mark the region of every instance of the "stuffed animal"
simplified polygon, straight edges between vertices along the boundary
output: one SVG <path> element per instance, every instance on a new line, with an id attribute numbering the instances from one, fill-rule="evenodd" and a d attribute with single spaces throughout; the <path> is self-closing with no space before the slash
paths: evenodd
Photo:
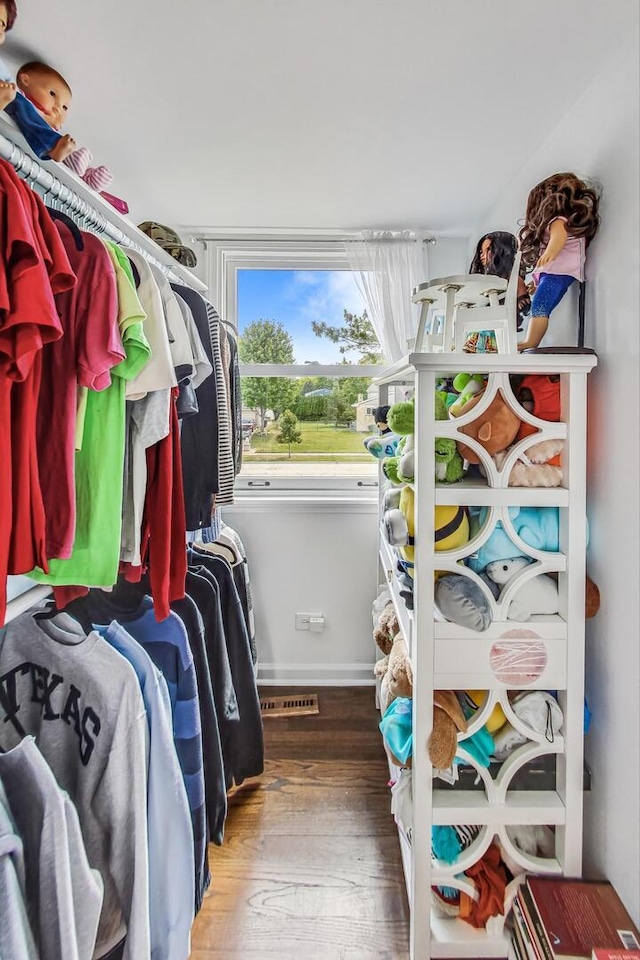
<path id="1" fill-rule="evenodd" d="M 535 487 L 556 487 L 561 485 L 563 481 L 563 470 L 560 464 L 560 455 L 564 447 L 564 440 L 544 440 L 528 448 L 515 463 L 511 470 L 508 482 L 508 486 Z M 498 470 L 501 470 L 510 450 L 498 452 L 493 458 Z"/>
<path id="2" fill-rule="evenodd" d="M 460 432 L 477 440 L 491 456 L 510 447 L 516 436 L 521 422 L 499 391 L 485 410 L 472 422 L 460 428 Z M 481 401 L 483 394 L 472 397 L 467 403 L 456 409 L 456 404 L 449 409 L 450 417 L 459 417 L 467 414 L 475 408 Z M 458 441 L 458 449 L 462 457 L 470 463 L 477 464 L 481 462 L 479 455 L 462 441 Z"/>
<path id="3" fill-rule="evenodd" d="M 413 400 L 395 404 L 389 409 L 388 422 L 395 435 L 400 437 L 394 456 L 383 459 L 383 473 L 393 484 L 412 483 L 415 476 L 415 453 L 414 442 L 415 420 L 415 406 Z M 457 449 L 456 441 L 451 438 L 436 438 L 435 445 L 436 471 L 436 480 L 440 482 L 453 483 L 463 478 L 463 461 Z M 440 395 L 436 391 L 435 400 L 435 420 L 447 420 L 448 416 L 445 404 Z"/>
<path id="4" fill-rule="evenodd" d="M 434 690 L 434 700 L 433 726 L 428 745 L 429 756 L 433 766 L 439 770 L 446 770 L 451 766 L 454 760 L 457 748 L 457 732 L 467 733 L 467 722 L 454 691 Z"/>
<path id="5" fill-rule="evenodd" d="M 560 733 L 564 720 L 563 714 L 557 700 L 550 693 L 540 690 L 519 692 L 511 702 L 512 709 L 517 717 L 537 734 L 545 736 L 549 743 L 553 743 L 555 736 Z M 513 727 L 508 721 L 496 734 L 494 740 L 494 756 L 498 761 L 503 761 L 519 746 L 527 742 L 528 738 Z"/>
<path id="6" fill-rule="evenodd" d="M 558 586 L 556 580 L 542 573 L 528 580 L 520 586 L 509 606 L 507 615 L 508 619 L 524 622 L 530 619 L 534 615 L 548 615 L 557 614 L 559 610 Z M 495 561 L 487 565 L 485 572 L 490 579 L 502 586 L 502 591 L 506 591 L 520 571 L 530 565 L 529 561 L 520 555 L 513 558 Z"/>
<path id="7" fill-rule="evenodd" d="M 509 516 L 516 533 L 524 543 L 538 550 L 557 552 L 559 548 L 559 509 L 555 507 L 509 507 Z M 467 565 L 476 572 L 482 573 L 488 564 L 496 560 L 510 559 L 518 554 L 518 549 L 504 529 L 502 523 L 498 521 L 491 535 L 482 547 L 466 559 Z M 472 539 L 478 534 L 488 519 L 487 507 L 470 507 L 470 530 Z"/>
<path id="8" fill-rule="evenodd" d="M 527 825 L 510 825 L 506 827 L 506 832 L 510 840 L 517 849 L 531 856 L 551 859 L 555 858 L 555 836 L 551 828 L 545 825 L 525 824 Z M 496 841 L 500 850 L 502 860 L 513 876 L 517 877 L 526 873 L 526 869 L 518 864 L 498 837 Z"/>
<path id="9" fill-rule="evenodd" d="M 373 633 L 373 638 L 383 655 L 388 656 L 392 649 L 394 637 L 400 632 L 400 630 L 393 604 L 390 601 L 384 608 L 378 619 L 377 625 Z"/>
<path id="10" fill-rule="evenodd" d="M 438 578 L 434 586 L 434 598 L 436 606 L 444 618 L 448 621 L 478 632 L 482 632 L 488 629 L 492 621 L 492 615 L 490 603 L 476 582 L 469 577 L 462 574 L 445 573 Z"/>
<path id="11" fill-rule="evenodd" d="M 560 380 L 559 375 L 530 375 L 523 377 L 515 391 L 517 399 L 523 408 L 538 418 L 550 422 L 559 422 L 561 415 Z M 522 420 L 516 439 L 519 440 L 536 432 L 536 428 Z"/>
<path id="12" fill-rule="evenodd" d="M 414 400 L 397 403 L 390 407 L 387 417 L 387 421 L 392 432 L 404 439 L 401 451 L 397 451 L 398 465 L 397 471 L 399 479 L 405 482 L 412 482 L 415 476 L 414 451 L 415 411 Z"/>
<path id="13" fill-rule="evenodd" d="M 449 415 L 455 417 L 461 415 L 461 411 L 473 397 L 478 395 L 484 391 L 486 384 L 486 378 L 481 374 L 476 374 L 472 375 L 465 373 L 460 373 L 453 380 L 453 388 L 457 393 L 457 395 L 452 403 L 447 404 Z"/>
<path id="14" fill-rule="evenodd" d="M 380 697 L 381 710 L 385 712 L 392 701 L 397 698 L 411 698 L 413 694 L 413 671 L 406 643 L 400 632 L 394 638 L 391 651 L 388 656 L 378 661 L 374 670 L 376 676 L 381 680 Z"/>
<path id="15" fill-rule="evenodd" d="M 401 489 L 398 508 L 387 510 L 382 518 L 386 537 L 389 544 L 398 548 L 401 557 L 411 571 L 414 563 L 414 491 L 412 487 L 406 486 Z M 463 546 L 469 541 L 469 521 L 467 508 L 458 506 L 437 505 L 434 512 L 435 536 L 435 551 L 453 550 Z"/>
<path id="16" fill-rule="evenodd" d="M 494 707 L 490 715 L 485 724 L 487 731 L 493 735 L 508 721 L 500 704 L 498 703 Z M 488 691 L 474 690 L 467 690 L 465 693 L 466 702 L 471 713 L 467 715 L 465 710 L 465 715 L 469 716 L 473 714 L 483 706 L 487 696 Z"/>
<path id="17" fill-rule="evenodd" d="M 387 457 L 391 457 L 395 456 L 400 437 L 392 432 L 388 432 L 380 436 L 373 436 L 366 438 L 363 442 L 366 450 L 374 457 L 381 460 Z"/>

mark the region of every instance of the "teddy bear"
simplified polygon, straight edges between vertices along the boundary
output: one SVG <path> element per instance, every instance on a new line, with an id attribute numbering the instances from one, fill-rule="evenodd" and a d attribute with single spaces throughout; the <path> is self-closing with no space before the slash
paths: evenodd
<path id="1" fill-rule="evenodd" d="M 521 622 L 527 621 L 534 615 L 548 615 L 557 614 L 559 610 L 559 599 L 557 582 L 545 573 L 529 579 L 520 586 L 509 606 L 507 618 Z M 502 592 L 506 590 L 520 571 L 530 565 L 530 561 L 521 555 L 512 558 L 494 561 L 488 564 L 485 570 L 487 576 L 502 587 Z"/>
<path id="2" fill-rule="evenodd" d="M 398 697 L 411 699 L 413 692 L 413 670 L 406 643 L 402 634 L 398 633 L 393 640 L 391 650 L 389 654 L 376 663 L 374 670 L 375 675 L 381 681 L 380 692 L 380 700 L 381 710 L 385 712 L 392 701 Z"/>
<path id="3" fill-rule="evenodd" d="M 393 644 L 393 639 L 400 631 L 399 625 L 392 602 L 388 602 L 385 606 L 380 615 L 376 626 L 373 633 L 373 638 L 381 652 L 386 656 L 390 654 Z"/>

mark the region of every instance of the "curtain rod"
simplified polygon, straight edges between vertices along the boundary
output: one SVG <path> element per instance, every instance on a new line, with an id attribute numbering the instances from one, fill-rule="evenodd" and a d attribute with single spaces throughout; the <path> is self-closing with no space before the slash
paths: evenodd
<path id="1" fill-rule="evenodd" d="M 192 232 L 189 239 L 193 242 L 199 242 L 203 244 L 214 243 L 239 242 L 246 242 L 284 244 L 316 243 L 335 244 L 341 244 L 349 242 L 366 242 L 360 238 L 354 237 L 333 238 L 313 237 L 281 238 L 270 236 L 262 237 L 258 235 L 238 235 L 229 237 L 221 236 L 205 237 Z M 438 242 L 437 237 L 428 237 L 420 241 L 416 238 L 410 238 L 410 242 L 421 242 L 432 246 Z M 401 241 L 407 238 L 386 238 Z"/>
<path id="2" fill-rule="evenodd" d="M 33 187 L 37 185 L 44 191 L 43 200 L 51 199 L 53 204 L 60 204 L 61 210 L 78 222 L 78 226 L 104 236 L 121 246 L 132 249 L 159 268 L 172 281 L 189 286 L 204 292 L 208 287 L 197 277 L 186 270 L 182 270 L 177 262 L 175 268 L 164 262 L 120 228 L 113 223 L 90 202 L 44 167 L 17 144 L 0 133 L 0 157 L 9 163 L 20 177 Z M 2 124 L 7 130 L 8 124 Z M 130 227 L 126 222 L 122 226 Z M 132 224 L 131 229 L 138 230 Z"/>

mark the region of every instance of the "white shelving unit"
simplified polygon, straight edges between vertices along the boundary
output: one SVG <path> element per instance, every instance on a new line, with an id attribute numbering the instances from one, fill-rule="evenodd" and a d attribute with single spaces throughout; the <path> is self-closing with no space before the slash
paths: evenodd
<path id="1" fill-rule="evenodd" d="M 427 353 L 410 355 L 377 377 L 381 404 L 386 402 L 391 385 L 415 385 L 415 546 L 414 611 L 407 611 L 394 574 L 396 557 L 380 532 L 380 562 L 412 660 L 414 674 L 412 787 L 413 793 L 413 843 L 399 835 L 410 906 L 411 960 L 444 957 L 506 957 L 509 949 L 503 918 L 493 918 L 486 930 L 477 931 L 460 919 L 440 919 L 431 910 L 431 886 L 441 884 L 470 890 L 470 880 L 455 877 L 482 857 L 496 835 L 520 865 L 532 872 L 580 874 L 582 869 L 583 777 L 584 606 L 586 531 L 586 378 L 597 361 L 595 355 L 482 355 Z M 498 519 L 523 553 L 537 561 L 519 574 L 518 586 L 535 573 L 555 572 L 558 576 L 560 614 L 534 618 L 523 625 L 505 618 L 514 590 L 492 602 L 493 622 L 482 634 L 434 618 L 434 570 L 446 570 L 475 576 L 458 562 L 475 551 L 488 537 Z M 532 444 L 532 437 L 520 442 L 501 473 L 480 446 L 463 437 L 482 457 L 488 480 L 468 479 L 449 485 L 435 483 L 434 436 L 460 437 L 459 428 L 477 417 L 498 390 L 517 414 L 543 432 L 533 440 L 560 438 L 565 441 L 563 455 L 564 487 L 539 489 L 508 487 L 508 477 L 518 452 Z M 483 790 L 438 789 L 426 748 L 432 725 L 433 691 L 437 689 L 487 689 L 488 698 L 469 724 L 469 733 L 459 736 L 458 756 L 476 766 Z M 529 738 L 501 766 L 495 779 L 465 751 L 464 739 L 483 726 L 498 702 L 512 724 Z M 434 505 L 487 506 L 490 515 L 480 534 L 461 550 L 434 552 Z M 562 734 L 551 743 L 521 722 L 511 708 L 507 692 L 520 689 L 557 690 L 564 715 Z M 462 372 L 490 375 L 482 402 L 464 418 L 435 423 L 435 380 Z M 561 382 L 561 423 L 542 422 L 524 411 L 511 391 L 509 374 L 558 374 Z M 518 539 L 508 517 L 508 506 L 560 507 L 560 552 L 535 551 Z M 432 824 L 479 824 L 481 833 L 453 866 L 431 861 L 431 828 Z M 555 858 L 542 860 L 523 853 L 508 839 L 507 825 L 542 824 L 555 828 Z M 502 649 L 513 655 L 533 641 L 544 664 L 536 680 L 526 683 L 506 682 L 493 656 Z M 514 775 L 528 762 L 548 753 L 556 753 L 556 789 L 547 791 L 514 790 L 510 786 Z M 507 888 L 505 915 L 515 891 L 515 884 Z M 523 629 L 534 637 L 521 637 Z"/>

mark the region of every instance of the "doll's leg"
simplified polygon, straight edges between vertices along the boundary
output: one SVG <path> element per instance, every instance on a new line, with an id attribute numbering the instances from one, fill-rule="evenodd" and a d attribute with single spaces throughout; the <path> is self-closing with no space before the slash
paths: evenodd
<path id="1" fill-rule="evenodd" d="M 570 276 L 550 274 L 542 274 L 538 285 L 531 301 L 531 315 L 527 329 L 526 339 L 518 344 L 519 351 L 538 347 L 548 329 L 549 317 L 551 313 L 560 302 L 575 278 Z"/>
<path id="2" fill-rule="evenodd" d="M 93 159 L 91 152 L 85 147 L 80 147 L 64 159 L 64 163 L 74 171 L 79 177 L 83 177 Z"/>

